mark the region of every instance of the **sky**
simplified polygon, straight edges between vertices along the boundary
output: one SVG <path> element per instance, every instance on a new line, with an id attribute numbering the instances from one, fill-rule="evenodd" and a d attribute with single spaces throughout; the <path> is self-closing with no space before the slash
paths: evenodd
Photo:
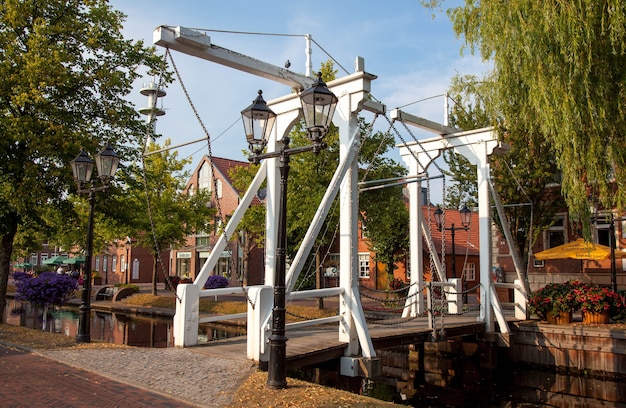
<path id="1" fill-rule="evenodd" d="M 110 0 L 111 6 L 127 15 L 123 31 L 127 39 L 143 39 L 148 46 L 153 44 L 152 37 L 155 27 L 165 25 L 207 30 L 213 44 L 282 67 L 288 59 L 291 63 L 290 71 L 305 73 L 305 34 L 310 34 L 313 40 L 312 53 L 314 71 L 331 57 L 340 77 L 354 72 L 354 62 L 357 56 L 364 58 L 366 71 L 379 77 L 372 83 L 372 95 L 387 106 L 387 111 L 399 107 L 404 111 L 440 123 L 444 121 L 444 96 L 452 77 L 458 74 L 485 74 L 488 68 L 481 59 L 466 52 L 461 56 L 462 40 L 457 38 L 445 12 L 434 13 L 422 7 L 419 0 L 397 0 L 386 2 L 355 0 L 321 0 L 310 2 L 277 0 L 260 3 L 244 0 L 180 0 L 176 2 L 160 0 Z M 245 161 L 243 150 L 247 149 L 240 112 L 249 105 L 261 88 L 266 101 L 289 94 L 291 90 L 284 85 L 191 56 L 172 51 L 173 58 L 190 98 L 211 138 L 211 152 L 215 156 Z M 177 145 L 204 138 L 205 133 L 186 98 L 181 83 L 177 81 L 166 88 L 167 95 L 158 104 L 167 112 L 157 120 L 156 132 L 164 136 L 156 141 L 162 145 L 165 137 Z M 208 143 L 194 143 L 177 149 L 179 157 L 193 157 L 192 169 L 208 151 Z M 147 98 L 139 93 L 143 83 L 159 79 L 144 76 L 136 83 L 136 90 L 128 98 L 139 108 L 147 106 Z M 418 139 L 436 136 L 413 127 L 412 132 Z M 387 120 L 378 119 L 376 130 L 388 131 Z M 449 7 L 462 2 L 447 0 L 443 6 Z M 164 54 L 165 48 L 157 47 L 157 53 Z M 407 140 L 412 140 L 412 134 L 401 135 Z"/>

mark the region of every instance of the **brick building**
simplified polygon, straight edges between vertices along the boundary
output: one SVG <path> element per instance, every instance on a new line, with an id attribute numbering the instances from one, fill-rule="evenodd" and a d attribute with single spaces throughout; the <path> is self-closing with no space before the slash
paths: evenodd
<path id="1" fill-rule="evenodd" d="M 171 251 L 170 256 L 171 274 L 194 279 L 200 271 L 219 237 L 220 227 L 224 221 L 228 219 L 237 207 L 240 200 L 238 191 L 234 187 L 228 172 L 236 166 L 250 166 L 246 162 L 216 157 L 212 157 L 213 167 L 209 157 L 205 155 L 198 164 L 186 186 L 186 190 L 190 195 L 202 188 L 211 192 L 211 201 L 210 205 L 218 211 L 216 215 L 210 231 L 201 231 L 189 237 L 185 246 Z M 263 258 L 263 249 L 252 249 L 248 264 L 248 271 L 244 271 L 244 248 L 242 238 L 230 241 L 222 253 L 213 273 L 226 277 L 230 280 L 230 286 L 238 286 L 245 281 L 249 285 L 262 284 L 264 275 Z M 255 199 L 252 205 L 262 205 L 259 199 Z"/>

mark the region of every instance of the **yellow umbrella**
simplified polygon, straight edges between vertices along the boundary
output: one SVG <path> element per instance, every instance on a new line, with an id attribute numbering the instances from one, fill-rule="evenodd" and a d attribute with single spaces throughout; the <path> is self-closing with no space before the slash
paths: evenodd
<path id="1" fill-rule="evenodd" d="M 552 248 L 534 254 L 535 258 L 539 260 L 570 259 L 589 260 L 600 260 L 609 259 L 611 255 L 611 251 L 610 247 L 589 242 L 581 238 L 574 241 Z M 615 249 L 615 259 L 626 258 L 626 253 Z"/>

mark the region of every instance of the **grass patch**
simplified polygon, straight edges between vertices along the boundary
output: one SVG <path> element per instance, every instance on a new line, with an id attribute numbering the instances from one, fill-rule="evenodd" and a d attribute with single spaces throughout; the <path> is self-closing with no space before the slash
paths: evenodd
<path id="1" fill-rule="evenodd" d="M 234 301 L 213 301 L 202 297 L 199 302 L 199 309 L 200 313 L 223 315 L 246 313 L 248 305 L 245 301 L 238 302 Z M 316 307 L 293 305 L 287 305 L 287 321 L 291 322 L 306 319 L 313 319 L 333 316 L 337 314 L 337 310 L 328 308 L 320 309 Z M 156 296 L 149 294 L 136 294 L 120 301 L 126 304 L 147 307 L 176 308 L 176 298 L 169 296 Z"/>

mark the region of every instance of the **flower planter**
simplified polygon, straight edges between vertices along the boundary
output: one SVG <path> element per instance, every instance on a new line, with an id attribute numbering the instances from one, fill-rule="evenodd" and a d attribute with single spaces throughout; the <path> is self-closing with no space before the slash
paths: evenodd
<path id="1" fill-rule="evenodd" d="M 609 324 L 609 311 L 604 311 L 602 312 L 582 312 L 582 319 L 583 324 Z"/>
<path id="2" fill-rule="evenodd" d="M 553 324 L 562 325 L 571 323 L 572 319 L 572 312 L 567 312 L 563 311 L 558 313 L 548 312 L 546 316 L 546 317 L 549 324 Z"/>

